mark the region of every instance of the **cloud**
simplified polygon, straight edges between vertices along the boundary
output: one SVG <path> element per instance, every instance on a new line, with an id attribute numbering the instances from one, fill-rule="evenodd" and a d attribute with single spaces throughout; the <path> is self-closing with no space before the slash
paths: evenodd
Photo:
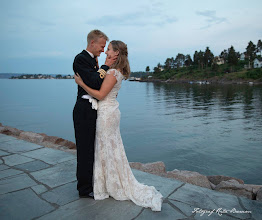
<path id="1" fill-rule="evenodd" d="M 197 15 L 206 17 L 207 25 L 201 28 L 202 29 L 206 29 L 216 24 L 219 24 L 227 21 L 227 19 L 223 17 L 217 17 L 216 15 L 216 11 L 210 10 L 207 10 L 203 11 L 197 11 L 196 13 Z"/>
<path id="2" fill-rule="evenodd" d="M 148 11 L 150 12 L 143 11 L 139 11 L 141 12 L 136 12 L 127 14 L 119 15 L 109 15 L 103 16 L 97 19 L 91 19 L 86 22 L 88 24 L 105 26 L 110 25 L 114 25 L 121 26 L 125 25 L 132 26 L 146 26 L 148 25 L 159 26 L 176 22 L 179 20 L 176 17 L 163 15 L 160 13 L 155 12 L 157 11 Z"/>

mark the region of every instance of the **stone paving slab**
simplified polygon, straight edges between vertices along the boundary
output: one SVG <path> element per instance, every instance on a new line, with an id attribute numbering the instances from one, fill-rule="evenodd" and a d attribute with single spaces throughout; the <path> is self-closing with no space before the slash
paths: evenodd
<path id="1" fill-rule="evenodd" d="M 9 166 L 2 164 L 0 166 L 0 171 L 3 170 L 10 168 L 9 167 Z M 0 159 L 0 161 L 1 161 L 1 160 Z"/>
<path id="2" fill-rule="evenodd" d="M 19 140 L 16 138 L 8 135 L 0 134 L 0 143 L 3 142 L 9 141 L 12 140 Z"/>
<path id="3" fill-rule="evenodd" d="M 27 175 L 25 174 L 19 174 L 21 175 L 13 176 L 6 178 L 0 180 L 0 195 L 3 194 L 19 190 L 27 188 L 33 186 L 37 185 L 38 184 Z"/>
<path id="4" fill-rule="evenodd" d="M 186 217 L 186 216 L 174 209 L 168 204 L 167 203 L 163 203 L 161 212 L 153 212 L 149 209 L 144 209 L 142 213 L 138 216 L 137 220 L 163 220 L 180 219 L 185 219 Z"/>
<path id="5" fill-rule="evenodd" d="M 164 198 L 168 197 L 173 191 L 179 187 L 181 187 L 184 183 L 178 180 L 170 179 L 158 176 L 140 171 L 138 170 L 132 169 L 132 171 L 137 180 L 141 183 L 145 183 L 144 184 L 153 186 L 159 191 L 160 191 Z"/>
<path id="6" fill-rule="evenodd" d="M 52 165 L 59 163 L 74 159 L 76 158 L 75 155 L 70 154 L 66 152 L 49 148 L 44 148 L 36 150 L 21 154 L 21 155 L 29 157 L 43 161 L 49 164 L 54 164 Z"/>
<path id="7" fill-rule="evenodd" d="M 228 194 L 204 188 L 189 184 L 186 184 L 180 188 L 169 197 L 170 201 L 174 200 L 175 201 L 179 201 L 192 206 L 195 208 L 198 208 L 204 210 L 217 210 L 220 208 L 228 210 L 236 209 L 242 211 L 246 209 L 240 204 L 238 197 Z M 231 216 L 241 219 L 251 218 L 251 215 L 247 213 L 232 213 L 234 214 L 228 213 L 229 218 Z M 257 201 L 258 206 L 262 209 L 262 203 L 258 202 Z M 251 201 L 253 200 L 249 200 L 247 201 Z"/>
<path id="8" fill-rule="evenodd" d="M 66 184 L 72 182 L 76 180 L 76 160 L 71 160 L 56 165 L 56 166 L 31 173 L 32 176 L 38 181 L 42 183 L 47 185 L 52 188 Z"/>
<path id="9" fill-rule="evenodd" d="M 17 175 L 22 173 L 24 172 L 13 169 L 7 169 L 0 171 L 0 179 L 5 178 L 11 176 Z"/>
<path id="10" fill-rule="evenodd" d="M 194 216 L 193 209 L 194 211 L 194 206 L 189 205 L 184 203 L 172 200 L 168 200 L 168 202 L 170 205 L 171 206 L 176 210 L 179 212 L 183 213 L 184 215 L 188 217 L 193 216 Z"/>
<path id="11" fill-rule="evenodd" d="M 48 203 L 41 199 L 30 189 L 26 189 L 19 191 L 11 193 L 10 193 L 0 196 L 1 205 L 0 208 L 0 213 L 1 220 L 11 220 L 32 219 L 38 217 L 50 212 L 55 209 L 55 208 Z"/>
<path id="12" fill-rule="evenodd" d="M 5 156 L 11 154 L 5 151 L 0 150 L 0 156 Z"/>
<path id="13" fill-rule="evenodd" d="M 48 189 L 43 185 L 37 185 L 30 188 L 36 193 L 39 194 L 41 194 L 47 191 Z"/>
<path id="14" fill-rule="evenodd" d="M 61 206 L 76 200 L 79 199 L 78 192 L 76 189 L 77 185 L 76 181 L 74 181 L 74 182 L 66 184 L 62 186 L 56 188 L 43 194 L 42 193 L 42 198 L 43 198 L 51 203 L 54 203 Z"/>
<path id="15" fill-rule="evenodd" d="M 257 220 L 261 220 L 262 218 L 262 202 L 258 202 L 258 201 L 251 200 L 241 197 L 240 199 L 242 204 L 243 204 L 244 209 L 242 210 L 251 210 L 252 212 L 252 217 Z"/>
<path id="16" fill-rule="evenodd" d="M 40 148 L 44 148 L 44 147 L 33 143 L 27 142 L 23 140 L 15 139 L 17 140 L 11 140 L 4 142 L 0 142 L 0 150 L 6 151 L 12 153 L 18 153 L 25 152 L 33 150 Z"/>
<path id="17" fill-rule="evenodd" d="M 43 220 L 57 219 L 70 220 L 74 219 L 81 220 L 88 220 L 86 219 L 94 220 L 92 219 L 102 220 L 106 219 L 111 220 L 126 220 L 135 218 L 141 212 L 142 208 L 129 201 L 117 201 L 111 198 L 99 201 L 96 201 L 92 199 L 86 198 L 81 199 L 77 200 L 66 205 L 61 207 L 55 211 L 38 219 Z"/>
<path id="18" fill-rule="evenodd" d="M 28 162 L 35 160 L 34 159 L 22 156 L 17 154 L 12 154 L 14 155 L 5 156 L 1 158 L 3 159 L 5 164 L 9 166 L 14 166 L 20 164 L 22 164 Z"/>
<path id="19" fill-rule="evenodd" d="M 32 172 L 48 168 L 49 167 L 51 166 L 43 162 L 38 160 L 35 160 L 27 163 L 25 163 L 18 165 L 17 165 L 14 167 L 25 171 Z"/>

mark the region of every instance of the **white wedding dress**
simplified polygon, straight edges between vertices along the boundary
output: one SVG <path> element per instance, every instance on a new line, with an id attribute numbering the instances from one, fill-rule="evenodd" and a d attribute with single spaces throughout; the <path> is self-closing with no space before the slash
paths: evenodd
<path id="1" fill-rule="evenodd" d="M 109 69 L 106 74 L 112 74 L 117 78 L 117 83 L 106 97 L 98 103 L 96 132 L 95 149 L 94 174 L 93 173 L 94 183 L 94 196 L 95 200 L 102 200 L 110 196 L 117 200 L 132 200 L 136 205 L 152 209 L 154 211 L 161 211 L 163 197 L 161 193 L 156 190 L 154 186 L 149 186 L 139 183 L 134 176 L 128 162 L 125 152 L 120 133 L 120 117 L 119 104 L 116 99 L 118 92 L 121 87 L 121 83 L 124 77 L 120 72 L 114 69 Z"/>

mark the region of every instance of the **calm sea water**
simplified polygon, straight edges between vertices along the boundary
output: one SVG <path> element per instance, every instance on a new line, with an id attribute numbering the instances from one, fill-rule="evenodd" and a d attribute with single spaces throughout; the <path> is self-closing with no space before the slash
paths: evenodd
<path id="1" fill-rule="evenodd" d="M 262 86 L 238 85 L 213 85 L 165 84 L 130 82 L 124 82 L 118 96 L 121 114 L 121 133 L 129 161 L 148 162 L 163 161 L 168 171 L 174 169 L 196 171 L 206 175 L 223 175 L 232 176 L 243 179 L 247 183 L 262 184 Z M 75 102 L 77 89 L 74 80 L 18 80 L 0 79 L 0 123 L 27 131 L 40 132 L 74 141 L 74 136 L 72 116 L 72 112 Z"/>

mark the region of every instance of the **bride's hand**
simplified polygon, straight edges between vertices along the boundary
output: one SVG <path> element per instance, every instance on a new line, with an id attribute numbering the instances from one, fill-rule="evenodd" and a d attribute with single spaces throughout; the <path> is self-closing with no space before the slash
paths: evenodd
<path id="1" fill-rule="evenodd" d="M 77 73 L 75 73 L 74 78 L 75 78 L 75 82 L 80 86 L 83 85 L 83 81 L 79 74 Z"/>

